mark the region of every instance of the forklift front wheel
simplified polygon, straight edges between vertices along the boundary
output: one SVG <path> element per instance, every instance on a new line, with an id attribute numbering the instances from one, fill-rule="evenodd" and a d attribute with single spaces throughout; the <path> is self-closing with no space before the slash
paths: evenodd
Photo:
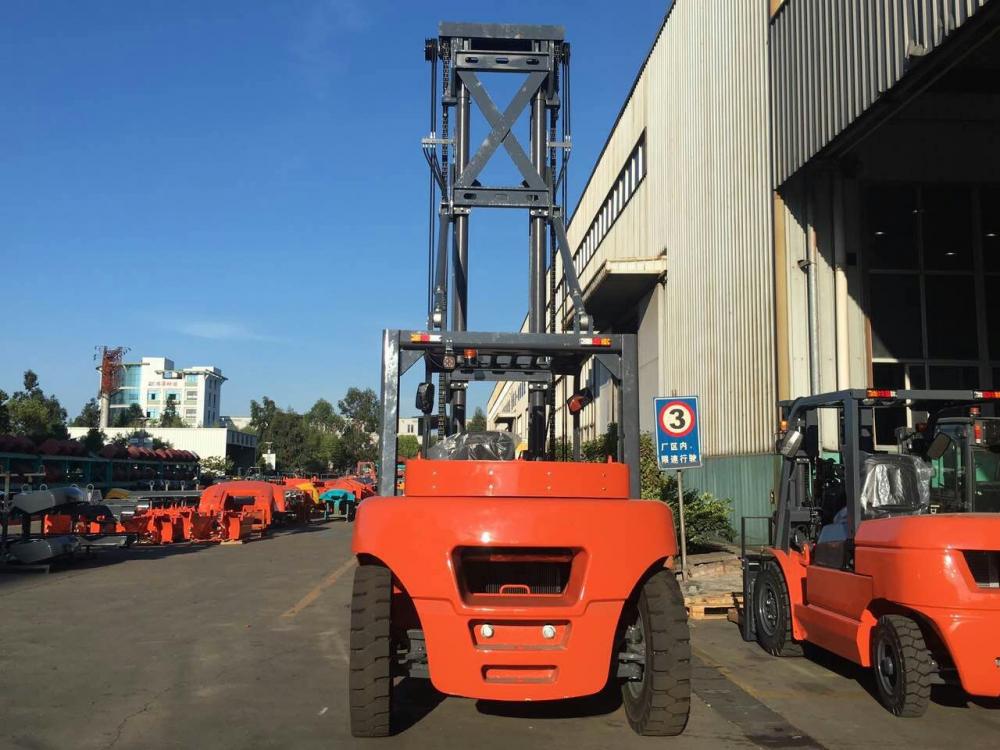
<path id="1" fill-rule="evenodd" d="M 774 562 L 766 564 L 754 583 L 752 611 L 757 639 L 758 643 L 769 653 L 776 656 L 802 656 L 802 646 L 792 640 L 792 632 L 790 600 L 786 582 L 783 573 Z"/>
<path id="2" fill-rule="evenodd" d="M 872 637 L 872 659 L 880 701 L 893 714 L 900 717 L 920 717 L 925 713 L 930 696 L 933 661 L 920 628 L 914 620 L 902 615 L 886 615 L 879 618 Z"/>
<path id="3" fill-rule="evenodd" d="M 350 659 L 350 722 L 352 735 L 356 737 L 387 737 L 391 731 L 392 679 L 391 605 L 392 597 L 392 575 L 389 569 L 380 565 L 362 565 L 355 570 L 351 608 Z"/>
<path id="4" fill-rule="evenodd" d="M 622 684 L 622 696 L 628 722 L 637 734 L 649 736 L 678 736 L 687 724 L 690 707 L 690 654 L 689 631 L 683 596 L 672 571 L 661 570 L 646 580 L 635 599 L 627 608 L 625 621 L 630 635 L 631 647 L 642 657 L 643 669 L 641 680 Z"/>

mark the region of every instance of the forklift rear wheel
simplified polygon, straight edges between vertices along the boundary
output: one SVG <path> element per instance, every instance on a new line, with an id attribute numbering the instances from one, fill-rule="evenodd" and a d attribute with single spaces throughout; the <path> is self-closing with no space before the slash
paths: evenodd
<path id="1" fill-rule="evenodd" d="M 920 717 L 925 713 L 930 696 L 933 661 L 919 625 L 909 617 L 898 615 L 887 615 L 879 618 L 872 637 L 872 661 L 876 679 L 876 685 L 881 702 L 894 715 L 902 717 Z"/>
<path id="2" fill-rule="evenodd" d="M 392 576 L 390 570 L 380 565 L 362 565 L 355 570 L 351 608 L 350 654 L 350 721 L 352 735 L 356 737 L 387 737 L 391 731 L 392 681 L 391 609 L 392 591 Z"/>
<path id="3" fill-rule="evenodd" d="M 801 645 L 793 641 L 791 620 L 790 599 L 783 573 L 774 562 L 765 565 L 754 583 L 752 609 L 757 640 L 760 645 L 769 653 L 776 656 L 801 656 L 803 652 Z"/>
<path id="4" fill-rule="evenodd" d="M 680 734 L 687 724 L 690 707 L 690 654 L 689 631 L 683 596 L 673 573 L 668 570 L 661 570 L 646 580 L 626 614 L 625 623 L 629 630 L 630 648 L 641 650 L 644 665 L 642 679 L 622 684 L 622 697 L 629 724 L 637 734 L 649 736 L 672 736 Z"/>

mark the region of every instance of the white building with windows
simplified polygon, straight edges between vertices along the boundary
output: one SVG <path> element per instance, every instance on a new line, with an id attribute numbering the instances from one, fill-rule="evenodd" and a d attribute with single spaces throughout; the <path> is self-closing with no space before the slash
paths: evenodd
<path id="1" fill-rule="evenodd" d="M 163 357 L 144 357 L 138 362 L 123 363 L 122 386 L 112 395 L 110 423 L 115 424 L 116 416 L 134 404 L 140 406 L 148 420 L 153 423 L 160 419 L 169 400 L 173 397 L 177 413 L 189 427 L 214 427 L 220 422 L 221 386 L 226 380 L 219 368 L 211 366 L 195 366 L 182 369 L 177 368 L 173 360 Z"/>

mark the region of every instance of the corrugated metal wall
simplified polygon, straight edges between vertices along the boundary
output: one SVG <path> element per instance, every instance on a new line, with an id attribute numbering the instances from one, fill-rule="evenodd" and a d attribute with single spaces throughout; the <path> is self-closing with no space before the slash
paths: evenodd
<path id="1" fill-rule="evenodd" d="M 576 248 L 644 129 L 648 154 L 647 175 L 585 269 L 581 281 L 585 286 L 606 259 L 667 256 L 668 278 L 653 309 L 659 317 L 659 393 L 697 393 L 701 398 L 704 446 L 707 455 L 740 455 L 770 451 L 775 415 L 774 327 L 768 115 L 767 35 L 769 17 L 767 3 L 724 0 L 676 0 L 568 228 L 571 245 Z M 623 306 L 639 301 L 622 300 Z"/>
<path id="2" fill-rule="evenodd" d="M 713 458 L 707 460 L 703 468 L 685 470 L 683 480 L 685 488 L 694 488 L 710 493 L 718 498 L 732 500 L 729 516 L 732 528 L 739 532 L 741 516 L 770 516 L 774 510 L 770 495 L 777 485 L 779 458 L 774 455 L 754 455 Z M 747 529 L 749 537 L 766 535 L 766 523 L 755 522 Z"/>
<path id="3" fill-rule="evenodd" d="M 944 40 L 991 0 L 787 0 L 772 21 L 769 36 L 774 143 L 774 185 L 781 185 L 900 80 L 911 67 L 919 64 L 922 56 L 941 45 Z"/>

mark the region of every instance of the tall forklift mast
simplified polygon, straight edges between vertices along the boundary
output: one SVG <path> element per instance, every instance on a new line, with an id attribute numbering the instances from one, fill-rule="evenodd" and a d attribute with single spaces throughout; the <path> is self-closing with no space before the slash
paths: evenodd
<path id="1" fill-rule="evenodd" d="M 391 734 L 394 676 L 428 677 L 440 692 L 485 700 L 540 701 L 595 695 L 611 682 L 620 687 L 629 723 L 639 734 L 676 735 L 685 729 L 690 705 L 690 650 L 683 596 L 667 562 L 678 554 L 673 519 L 667 504 L 640 500 L 637 335 L 595 332 L 584 305 L 564 227 L 569 50 L 560 27 L 442 23 L 438 38 L 425 42 L 425 56 L 431 64 L 431 133 L 422 141 L 431 176 L 427 317 L 424 330 L 386 329 L 383 338 L 379 493 L 359 506 L 351 549 L 357 557 L 351 614 L 351 733 L 371 738 Z M 523 209 L 529 221 L 529 312 L 526 332 L 468 331 L 469 212 L 482 208 Z M 573 383 L 566 409 L 572 416 L 574 459 L 580 460 L 580 412 L 594 397 L 579 385 L 584 366 L 606 370 L 618 424 L 617 463 L 575 463 L 554 461 L 554 390 L 557 382 Z M 528 450 L 519 457 L 510 434 L 464 435 L 468 383 L 515 383 L 528 398 Z M 396 486 L 401 376 L 422 362 L 424 377 L 416 391 L 416 408 L 423 416 L 424 454 L 405 462 L 405 486 Z M 555 276 L 546 295 L 546 267 L 554 269 L 558 251 L 571 317 L 566 330 L 556 332 L 553 304 L 545 320 L 546 299 L 554 300 Z M 522 77 L 510 102 L 501 110 L 483 85 L 488 73 Z M 502 147 L 516 168 L 515 185 L 488 185 L 484 168 Z M 476 151 L 469 147 L 472 107 L 479 108 L 489 132 Z M 519 114 L 529 120 L 526 148 L 514 133 Z M 437 396 L 437 444 L 429 446 Z"/>
<path id="2" fill-rule="evenodd" d="M 431 133 L 421 142 L 431 170 L 431 206 L 440 194 L 435 244 L 435 219 L 431 217 L 428 256 L 428 330 L 447 329 L 458 332 L 468 330 L 469 219 L 472 208 L 528 209 L 530 234 L 528 260 L 529 293 L 528 333 L 555 332 L 554 312 L 546 325 L 546 267 L 554 268 L 554 251 L 560 251 L 574 313 L 574 333 L 591 332 L 565 231 L 563 208 L 555 198 L 561 187 L 565 203 L 566 170 L 571 142 L 569 126 L 569 49 L 562 27 L 491 24 L 441 23 L 438 38 L 425 41 L 425 59 L 431 63 Z M 442 372 L 438 381 L 438 438 L 464 430 L 466 415 L 466 383 Z M 554 393 L 543 383 L 529 383 L 529 455 L 541 456 L 546 440 L 546 406 L 552 407 Z M 519 185 L 494 186 L 481 184 L 480 175 L 502 145 L 522 178 Z M 524 80 L 509 104 L 502 112 L 485 87 L 481 73 L 518 74 Z M 470 155 L 470 121 L 473 101 L 491 129 L 475 153 Z M 527 149 L 520 142 L 513 127 L 527 109 L 530 122 Z M 438 105 L 439 71 L 441 97 Z"/>
<path id="3" fill-rule="evenodd" d="M 630 465 L 632 497 L 638 497 L 638 386 L 635 334 L 594 334 L 593 319 L 587 314 L 564 224 L 567 165 L 571 142 L 569 122 L 569 49 L 562 26 L 440 23 L 438 38 L 425 40 L 424 57 L 430 64 L 430 134 L 421 141 L 430 170 L 427 318 L 424 332 L 393 329 L 384 331 L 380 495 L 394 495 L 400 377 L 420 360 L 424 362 L 425 378 L 418 391 L 417 408 L 423 413 L 422 436 L 425 454 L 435 431 L 438 440 L 464 431 L 468 382 L 526 382 L 528 398 L 527 455 L 530 460 L 554 459 L 555 436 L 555 384 L 557 377 L 571 381 L 577 406 L 593 397 L 579 388 L 582 369 L 588 360 L 606 369 L 616 387 L 620 432 L 618 459 Z M 473 208 L 527 209 L 529 226 L 528 270 L 529 288 L 527 333 L 471 333 L 468 329 L 469 220 Z M 484 169 L 502 147 L 517 169 L 518 185 L 483 185 Z M 484 73 L 520 76 L 521 84 L 502 111 L 484 85 Z M 566 294 L 572 309 L 572 331 L 555 332 L 556 252 L 561 263 Z M 480 111 L 490 131 L 473 154 L 470 130 L 473 105 Z M 579 408 L 572 412 L 574 459 L 580 460 Z M 529 123 L 526 147 L 518 137 L 515 125 L 525 112 Z M 550 273 L 548 299 L 554 301 L 546 322 L 546 270 Z"/>

